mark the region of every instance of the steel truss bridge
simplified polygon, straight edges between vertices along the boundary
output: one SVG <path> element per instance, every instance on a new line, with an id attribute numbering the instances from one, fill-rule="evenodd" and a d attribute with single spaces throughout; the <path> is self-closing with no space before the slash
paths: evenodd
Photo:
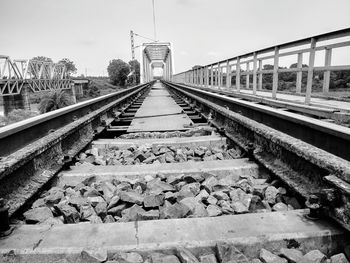
<path id="1" fill-rule="evenodd" d="M 157 68 L 161 69 L 163 72 L 162 78 L 165 80 L 171 80 L 172 76 L 174 72 L 174 64 L 173 53 L 171 43 L 166 43 L 154 42 L 152 43 L 143 43 L 141 50 L 141 60 L 140 64 L 141 70 L 141 83 L 145 83 L 150 81 L 154 79 L 154 69 Z"/>
<path id="2" fill-rule="evenodd" d="M 64 64 L 24 59 L 20 60 L 13 60 L 8 56 L 0 55 L 0 96 L 15 95 L 21 94 L 22 91 L 25 87 L 33 92 L 37 92 L 51 90 L 70 89 L 72 81 L 69 78 Z"/>

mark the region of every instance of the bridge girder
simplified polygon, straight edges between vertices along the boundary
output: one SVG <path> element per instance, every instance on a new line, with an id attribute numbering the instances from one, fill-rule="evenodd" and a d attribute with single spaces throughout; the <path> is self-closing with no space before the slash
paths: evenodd
<path id="1" fill-rule="evenodd" d="M 71 89 L 71 81 L 66 71 L 65 65 L 60 63 L 47 62 L 41 61 L 24 59 L 20 60 L 11 60 L 9 56 L 4 56 L 0 55 L 0 96 L 15 95 L 20 94 L 24 86 L 28 87 L 33 92 L 37 92 L 46 90 Z"/>

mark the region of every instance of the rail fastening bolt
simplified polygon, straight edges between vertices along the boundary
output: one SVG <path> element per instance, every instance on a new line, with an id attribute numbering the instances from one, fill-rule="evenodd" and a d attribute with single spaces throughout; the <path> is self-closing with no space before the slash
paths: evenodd
<path id="1" fill-rule="evenodd" d="M 254 158 L 254 144 L 250 142 L 249 144 L 248 142 L 247 148 L 247 152 L 248 158 Z"/>
<path id="2" fill-rule="evenodd" d="M 309 208 L 309 213 L 306 217 L 311 220 L 316 220 L 320 218 L 321 214 L 321 206 L 319 198 L 317 195 L 311 194 L 313 195 L 310 195 L 305 203 L 306 207 Z"/>

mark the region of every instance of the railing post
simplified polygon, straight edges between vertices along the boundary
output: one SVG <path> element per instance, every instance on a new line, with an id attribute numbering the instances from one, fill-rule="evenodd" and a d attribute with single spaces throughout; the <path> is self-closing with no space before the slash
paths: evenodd
<path id="1" fill-rule="evenodd" d="M 205 88 L 208 88 L 209 82 L 209 68 L 207 65 L 205 68 L 205 75 L 204 73 L 205 81 Z"/>
<path id="2" fill-rule="evenodd" d="M 221 72 L 220 63 L 218 63 L 217 66 L 218 66 L 217 75 L 217 85 L 219 89 L 221 85 L 221 74 L 220 70 Z"/>
<path id="3" fill-rule="evenodd" d="M 236 88 L 239 93 L 240 91 L 240 57 L 237 57 L 236 68 Z"/>
<path id="4" fill-rule="evenodd" d="M 316 40 L 315 38 L 311 38 L 311 47 L 309 57 L 308 73 L 307 80 L 306 92 L 305 101 L 306 104 L 310 104 L 312 88 L 313 78 L 313 72 L 314 66 L 315 54 Z"/>
<path id="5" fill-rule="evenodd" d="M 197 69 L 194 69 L 194 85 L 197 86 L 198 79 L 197 76 Z"/>
<path id="6" fill-rule="evenodd" d="M 201 69 L 198 69 L 197 72 L 198 72 L 197 76 L 199 77 L 197 77 L 198 81 L 198 86 L 202 85 L 201 84 Z"/>
<path id="7" fill-rule="evenodd" d="M 200 76 L 201 72 L 201 69 L 197 69 L 197 85 L 200 86 L 201 82 L 200 78 L 201 74 Z"/>
<path id="8" fill-rule="evenodd" d="M 200 69 L 197 69 L 196 72 L 196 76 L 197 86 L 201 85 L 200 84 Z"/>
<path id="9" fill-rule="evenodd" d="M 296 93 L 299 94 L 301 93 L 302 79 L 302 67 L 303 53 L 298 53 L 298 60 L 297 67 L 299 71 L 297 72 L 296 87 Z"/>
<path id="10" fill-rule="evenodd" d="M 226 71 L 226 87 L 229 89 L 231 86 L 231 68 L 229 62 L 229 60 L 227 60 Z"/>
<path id="11" fill-rule="evenodd" d="M 256 95 L 257 85 L 257 54 L 258 53 L 254 52 L 253 68 L 253 95 Z"/>
<path id="12" fill-rule="evenodd" d="M 329 92 L 330 78 L 330 70 L 326 70 L 324 73 L 323 80 L 323 94 L 327 94 Z M 332 49 L 328 49 L 328 47 L 325 51 L 325 65 L 326 67 L 331 65 L 332 51 Z"/>
<path id="13" fill-rule="evenodd" d="M 246 89 L 249 89 L 250 76 L 249 71 L 250 73 L 250 66 L 248 61 L 246 64 L 246 74 L 247 72 L 246 79 Z"/>
<path id="14" fill-rule="evenodd" d="M 214 69 L 212 64 L 211 67 L 211 80 L 210 84 L 212 85 L 210 85 L 212 89 L 214 87 L 214 83 L 213 85 L 214 81 L 213 83 L 214 75 Z"/>
<path id="15" fill-rule="evenodd" d="M 259 72 L 260 70 L 259 77 L 258 90 L 262 90 L 263 74 L 261 71 L 263 70 L 263 66 L 262 68 L 263 65 L 262 60 L 259 60 Z"/>
<path id="16" fill-rule="evenodd" d="M 220 87 L 223 87 L 223 68 L 224 67 L 220 66 L 220 72 L 219 70 L 220 74 L 220 80 L 219 78 L 220 82 Z"/>
<path id="17" fill-rule="evenodd" d="M 202 69 L 202 85 L 204 88 L 205 85 L 205 80 L 206 82 L 205 77 L 206 72 L 205 74 L 206 70 L 206 67 L 205 67 L 203 68 Z"/>
<path id="18" fill-rule="evenodd" d="M 274 61 L 273 77 L 272 94 L 272 98 L 275 99 L 276 99 L 276 97 L 278 86 L 278 74 L 279 56 L 279 47 L 276 46 L 275 48 Z"/>
<path id="19" fill-rule="evenodd" d="M 203 78 L 204 72 L 204 68 L 201 68 L 200 71 L 200 86 L 203 86 L 204 82 Z"/>

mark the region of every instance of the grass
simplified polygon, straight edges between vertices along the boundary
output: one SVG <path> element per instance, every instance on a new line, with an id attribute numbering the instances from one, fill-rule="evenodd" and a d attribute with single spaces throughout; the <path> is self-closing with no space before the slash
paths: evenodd
<path id="1" fill-rule="evenodd" d="M 49 91 L 41 91 L 43 92 L 30 93 L 29 96 L 30 102 L 32 107 L 32 111 L 22 110 L 23 109 L 18 109 L 11 111 L 7 117 L 3 116 L 0 116 L 0 127 L 1 127 L 32 117 L 39 115 L 38 109 L 37 109 L 42 98 L 46 97 Z M 115 86 L 109 83 L 109 79 L 106 77 L 88 77 L 91 81 L 91 83 L 87 89 L 84 89 L 84 96 L 77 99 L 77 102 L 85 101 L 94 98 L 105 95 L 110 94 L 125 88 L 123 87 Z"/>
<path id="2" fill-rule="evenodd" d="M 14 123 L 30 118 L 38 115 L 38 113 L 22 109 L 14 109 L 16 110 L 12 110 L 6 117 L 4 116 L 0 116 L 0 127 L 1 127 Z"/>

